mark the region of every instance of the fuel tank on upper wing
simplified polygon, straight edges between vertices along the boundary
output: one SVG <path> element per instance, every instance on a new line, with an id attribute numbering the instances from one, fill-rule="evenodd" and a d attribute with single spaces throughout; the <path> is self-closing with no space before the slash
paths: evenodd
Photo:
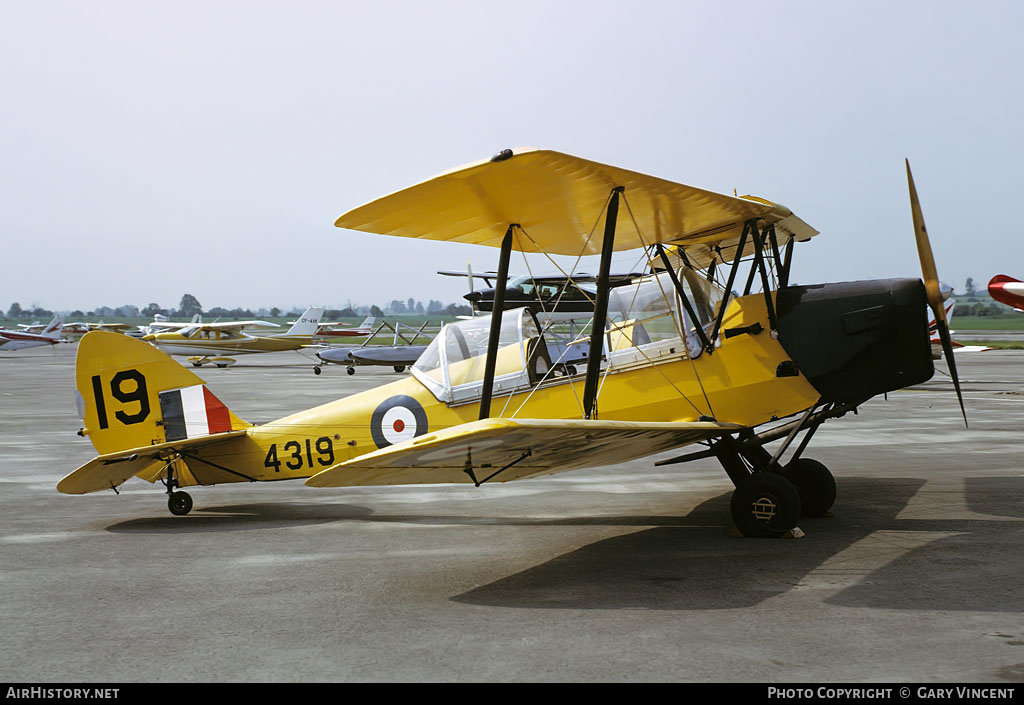
<path id="1" fill-rule="evenodd" d="M 855 402 L 926 381 L 933 375 L 934 369 L 929 340 L 926 292 L 923 283 L 916 279 L 891 279 L 785 287 L 778 291 L 776 300 L 779 340 L 799 370 L 822 395 L 824 401 Z"/>

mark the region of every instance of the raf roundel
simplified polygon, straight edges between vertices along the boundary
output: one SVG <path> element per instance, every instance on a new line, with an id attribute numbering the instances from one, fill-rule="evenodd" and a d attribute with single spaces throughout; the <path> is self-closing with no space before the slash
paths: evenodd
<path id="1" fill-rule="evenodd" d="M 376 408 L 371 417 L 371 437 L 378 448 L 384 448 L 426 434 L 428 430 L 427 416 L 421 405 L 411 397 L 403 395 L 388 398 Z"/>

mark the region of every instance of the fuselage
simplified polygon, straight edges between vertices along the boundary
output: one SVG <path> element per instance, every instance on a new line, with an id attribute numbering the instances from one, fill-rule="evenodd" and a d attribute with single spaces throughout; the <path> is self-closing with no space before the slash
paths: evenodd
<path id="1" fill-rule="evenodd" d="M 239 335 L 235 337 L 201 337 L 190 338 L 174 331 L 149 335 L 144 338 L 168 354 L 187 356 L 222 356 L 293 350 L 312 344 L 312 336 L 283 335 L 279 336 L 259 336 Z"/>
<path id="2" fill-rule="evenodd" d="M 690 359 L 681 339 L 665 341 L 644 355 L 627 348 L 610 353 L 611 362 L 598 400 L 598 417 L 603 420 L 657 421 L 696 421 L 706 417 L 750 427 L 798 413 L 814 404 L 820 395 L 802 375 L 779 377 L 778 367 L 790 357 L 777 340 L 765 334 L 729 337 L 713 352 Z M 202 459 L 239 471 L 246 478 L 217 475 L 217 482 L 303 478 L 360 455 L 438 430 L 478 419 L 479 400 L 452 404 L 442 402 L 423 384 L 413 376 L 248 429 L 246 437 L 201 451 Z M 583 374 L 554 377 L 526 390 L 494 395 L 492 416 L 553 419 L 582 417 Z M 764 297 L 748 296 L 733 301 L 724 320 L 724 328 L 743 328 L 759 321 L 768 329 Z M 200 483 L 206 484 L 203 463 L 188 463 Z"/>

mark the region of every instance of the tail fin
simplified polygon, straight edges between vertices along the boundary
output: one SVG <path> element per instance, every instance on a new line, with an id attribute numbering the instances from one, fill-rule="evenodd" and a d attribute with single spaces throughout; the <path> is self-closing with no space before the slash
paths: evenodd
<path id="1" fill-rule="evenodd" d="M 291 336 L 313 336 L 318 330 L 320 321 L 326 309 L 319 307 L 309 307 L 303 314 L 291 327 L 285 334 Z"/>
<path id="2" fill-rule="evenodd" d="M 61 338 L 64 319 L 64 314 L 57 314 L 47 326 L 42 330 L 41 335 L 49 339 L 58 340 Z"/>
<path id="3" fill-rule="evenodd" d="M 94 330 L 80 340 L 76 362 L 76 398 L 84 424 L 82 434 L 88 436 L 99 454 L 103 454 L 246 428 L 250 425 L 240 419 L 206 388 L 203 380 L 148 343 L 120 334 Z"/>
<path id="4" fill-rule="evenodd" d="M 364 329 L 368 329 L 372 328 L 375 323 L 376 318 L 372 316 L 366 318 L 357 328 Z"/>
<path id="5" fill-rule="evenodd" d="M 999 274 L 994 276 L 990 281 L 990 284 L 997 283 L 1021 283 L 1020 280 L 1008 275 Z"/>

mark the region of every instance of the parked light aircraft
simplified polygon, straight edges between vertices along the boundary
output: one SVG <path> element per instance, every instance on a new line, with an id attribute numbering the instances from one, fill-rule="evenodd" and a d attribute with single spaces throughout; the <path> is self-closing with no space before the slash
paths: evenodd
<path id="1" fill-rule="evenodd" d="M 203 324 L 202 314 L 195 313 L 189 322 L 180 322 L 172 321 L 162 314 L 155 314 L 151 323 L 137 327 L 141 334 L 146 335 L 179 330 Z M 280 328 L 279 324 L 261 320 L 241 320 L 225 322 L 233 328 L 237 326 L 239 330 L 254 328 Z M 226 325 L 218 321 L 214 321 L 215 324 Z"/>
<path id="2" fill-rule="evenodd" d="M 818 233 L 785 207 L 763 199 L 724 195 L 551 151 L 507 149 L 493 159 L 462 167 L 347 212 L 335 225 L 383 234 L 499 247 L 495 313 L 445 325 L 406 378 L 262 425 L 247 424 L 228 409 L 199 378 L 155 349 L 121 336 L 92 332 L 81 341 L 75 376 L 87 435 L 100 455 L 59 482 L 62 493 L 81 494 L 118 487 L 133 475 L 165 484 L 171 513 L 186 514 L 193 505 L 183 486 L 303 478 L 313 487 L 505 481 L 636 459 L 692 443 L 704 443 L 703 451 L 661 461 L 659 465 L 715 456 L 734 483 L 731 516 L 745 536 L 778 536 L 793 530 L 802 514 L 820 514 L 832 507 L 836 481 L 822 464 L 801 456 L 820 423 L 856 409 L 870 397 L 928 380 L 933 372 L 924 306 L 934 309 L 946 351 L 950 347 L 935 267 L 908 164 L 912 218 L 925 280 L 899 279 L 795 286 L 787 284 L 794 247 Z M 595 316 L 588 332 L 575 342 L 588 346 L 590 364 L 577 375 L 552 375 L 555 366 L 541 329 L 528 309 L 502 310 L 503 287 L 513 251 L 600 256 Z M 632 306 L 620 320 L 607 320 L 611 255 L 617 251 L 635 251 L 641 262 L 660 261 L 665 269 L 631 285 Z M 748 264 L 751 270 L 742 294 L 733 295 L 737 272 Z M 694 308 L 694 281 L 711 308 Z M 800 431 L 806 433 L 787 463 L 782 458 Z M 952 355 L 947 354 L 955 389 L 960 392 Z M 663 247 L 676 245 L 674 262 Z"/>
<path id="3" fill-rule="evenodd" d="M 236 355 L 289 350 L 296 350 L 311 344 L 324 312 L 323 308 L 311 307 L 283 334 L 256 336 L 243 331 L 255 322 L 250 321 L 205 323 L 189 325 L 178 330 L 161 332 L 147 335 L 143 338 L 172 355 L 190 356 L 189 361 L 195 366 L 201 366 L 209 362 L 221 367 L 227 367 L 236 361 L 230 355 Z"/>
<path id="4" fill-rule="evenodd" d="M 404 372 L 407 367 L 413 365 L 428 346 L 415 343 L 430 322 L 426 321 L 417 329 L 397 321 L 393 327 L 385 321 L 372 331 L 365 341 L 357 346 L 329 346 L 318 349 L 315 354 L 322 361 L 313 366 L 314 374 L 321 375 L 321 368 L 328 364 L 346 365 L 347 374 L 354 375 L 356 366 L 389 366 L 399 373 Z M 394 333 L 393 345 L 370 345 L 373 341 L 386 327 Z M 403 327 L 411 329 L 411 337 L 406 337 L 401 331 Z"/>
<path id="5" fill-rule="evenodd" d="M 938 360 L 943 358 L 943 350 L 940 332 L 934 318 L 929 320 L 929 333 L 933 359 Z M 950 342 L 954 353 L 966 353 L 987 352 L 996 349 L 985 345 L 968 345 L 951 338 Z M 947 323 L 951 323 L 956 302 L 955 299 L 948 299 L 944 304 Z M 950 336 L 955 332 L 950 330 Z"/>
<path id="6" fill-rule="evenodd" d="M 352 328 L 336 328 L 332 326 L 345 325 L 336 323 L 322 323 L 316 333 L 316 337 L 357 337 L 368 336 L 374 333 L 375 317 L 366 317 L 359 326 Z"/>
<path id="7" fill-rule="evenodd" d="M 1007 275 L 1000 274 L 993 277 L 988 284 L 988 290 L 991 297 L 995 300 L 1013 307 L 1018 310 L 1024 311 L 1024 282 Z"/>
<path id="8" fill-rule="evenodd" d="M 62 331 L 64 316 L 58 313 L 39 333 L 32 333 L 21 330 L 0 329 L 0 351 L 11 351 L 40 346 L 52 345 L 62 342 Z"/>

